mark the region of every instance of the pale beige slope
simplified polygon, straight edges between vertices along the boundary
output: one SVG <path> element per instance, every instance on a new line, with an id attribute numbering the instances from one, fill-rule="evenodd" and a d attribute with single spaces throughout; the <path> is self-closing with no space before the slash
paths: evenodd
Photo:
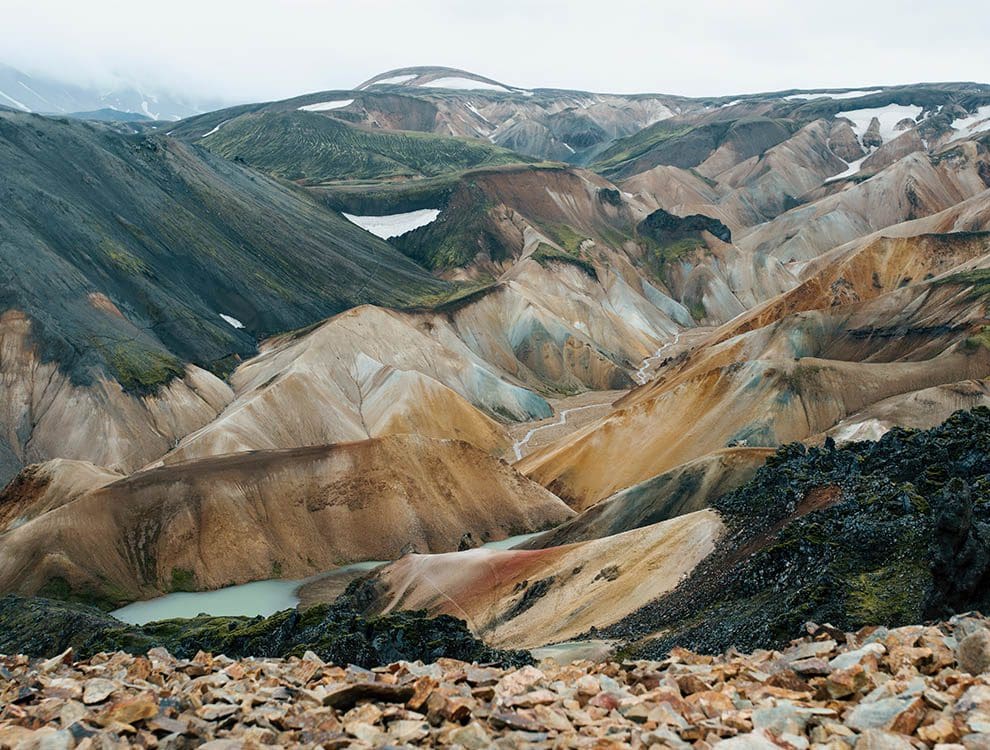
<path id="1" fill-rule="evenodd" d="M 951 156 L 937 158 L 921 153 L 911 153 L 867 180 L 857 183 L 842 183 L 838 191 L 791 210 L 739 236 L 735 241 L 742 248 L 760 253 L 770 253 L 785 261 L 811 259 L 830 249 L 889 226 L 942 211 L 986 190 L 988 186 L 981 175 L 986 169 L 987 156 L 973 143 L 965 143 Z"/>
<path id="2" fill-rule="evenodd" d="M 532 260 L 522 260 L 497 290 L 469 305 L 431 320 L 436 336 L 457 336 L 477 354 L 535 389 L 550 385 L 566 392 L 587 388 L 610 389 L 632 385 L 625 368 L 633 368 L 656 349 L 661 340 L 693 322 L 685 309 L 668 298 L 656 300 L 667 309 L 657 308 L 647 297 L 643 281 L 635 288 L 620 271 L 622 267 L 599 265 L 596 278 L 574 265 L 559 262 L 546 267 Z"/>
<path id="3" fill-rule="evenodd" d="M 688 462 L 619 492 L 591 506 L 572 519 L 526 542 L 523 546 L 528 549 L 539 549 L 605 537 L 657 523 L 708 507 L 713 500 L 748 481 L 774 452 L 773 448 L 736 447 L 719 450 Z"/>
<path id="4" fill-rule="evenodd" d="M 370 589 L 376 592 L 371 611 L 425 609 L 432 614 L 444 613 L 465 619 L 473 631 L 490 644 L 506 647 L 528 648 L 573 638 L 592 628 L 611 624 L 672 589 L 713 549 L 725 527 L 714 511 L 704 510 L 607 538 L 539 550 L 475 550 L 439 555 L 409 555 L 376 572 Z"/>
<path id="5" fill-rule="evenodd" d="M 968 380 L 923 389 L 892 397 L 873 404 L 841 421 L 826 433 L 839 443 L 864 440 L 876 440 L 895 426 L 911 429 L 929 429 L 940 424 L 952 414 L 960 410 L 970 410 L 979 406 L 990 406 L 990 380 Z M 812 443 L 823 442 L 825 434 L 809 438 Z"/>
<path id="6" fill-rule="evenodd" d="M 16 310 L 0 314 L 0 381 L 3 385 L 3 396 L 0 400 L 0 429 L 13 454 L 5 459 L 0 455 L 0 477 L 9 478 L 21 466 L 58 457 L 87 461 L 124 472 L 133 471 L 165 452 L 180 438 L 212 420 L 234 397 L 229 387 L 210 373 L 191 365 L 187 367 L 184 378 L 174 380 L 153 396 L 138 397 L 124 392 L 119 384 L 106 378 L 96 379 L 90 386 L 74 385 L 55 363 L 41 361 L 31 337 L 31 321 Z"/>
<path id="7" fill-rule="evenodd" d="M 990 253 L 990 233 L 970 230 L 902 236 L 902 232 L 923 230 L 928 227 L 944 227 L 945 214 L 958 214 L 958 206 L 932 217 L 912 222 L 910 228 L 899 225 L 842 246 L 810 262 L 802 271 L 803 280 L 796 287 L 753 307 L 712 334 L 711 341 L 720 341 L 769 324 L 793 313 L 868 300 L 912 283 L 920 282 L 962 267 Z M 963 226 L 985 228 L 990 227 L 990 194 L 978 196 L 986 209 L 985 219 L 974 222 L 965 222 Z"/>
<path id="8" fill-rule="evenodd" d="M 537 395 L 509 382 L 455 338 L 440 341 L 432 333 L 428 319 L 365 305 L 341 314 L 300 335 L 279 336 L 263 344 L 261 354 L 240 366 L 230 378 L 238 397 L 215 421 L 182 441 L 165 462 L 257 449 L 287 448 L 362 439 L 407 430 L 433 437 L 463 438 L 490 451 L 505 445 L 503 429 L 478 409 L 520 418 L 549 415 L 549 406 Z"/>
<path id="9" fill-rule="evenodd" d="M 408 436 L 394 436 L 364 442 L 281 451 L 259 452 L 198 461 L 141 472 L 93 490 L 0 534 L 0 592 L 37 593 L 47 582 L 63 578 L 72 590 L 117 600 L 143 598 L 170 590 L 177 581 L 200 590 L 273 577 L 299 578 L 352 561 L 396 558 L 407 550 L 444 551 L 454 550 L 465 533 L 477 539 L 494 539 L 544 528 L 573 515 L 562 502 L 500 461 L 465 443 Z"/>
<path id="10" fill-rule="evenodd" d="M 20 472 L 11 483 L 0 492 L 0 531 L 13 528 L 53 509 L 71 502 L 89 491 L 121 479 L 123 475 L 88 462 L 56 458 L 43 463 L 30 465 Z"/>
<path id="11" fill-rule="evenodd" d="M 797 314 L 771 325 L 701 349 L 672 371 L 619 401 L 616 411 L 559 442 L 528 455 L 516 466 L 579 510 L 632 485 L 735 442 L 768 447 L 806 438 L 832 427 L 850 415 L 891 396 L 990 374 L 990 350 L 969 340 L 986 319 L 983 302 L 963 285 L 927 285 L 894 292 L 864 304 Z"/>
<path id="12" fill-rule="evenodd" d="M 847 165 L 832 148 L 845 152 L 839 145 L 850 139 L 855 144 L 855 137 L 847 123 L 818 120 L 805 126 L 785 141 L 743 161 L 730 160 L 719 169 L 709 164 L 714 170 L 703 176 L 696 171 L 667 166 L 659 166 L 622 181 L 621 186 L 653 207 L 661 207 L 679 215 L 699 213 L 719 219 L 737 234 L 746 228 L 775 217 L 790 208 L 799 197 L 820 186 L 828 178 L 845 170 Z"/>

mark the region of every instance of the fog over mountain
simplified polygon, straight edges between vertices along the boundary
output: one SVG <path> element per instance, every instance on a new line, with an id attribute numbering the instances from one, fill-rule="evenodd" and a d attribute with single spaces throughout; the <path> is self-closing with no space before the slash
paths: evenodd
<path id="1" fill-rule="evenodd" d="M 76 84 L 118 87 L 123 84 L 178 91 L 193 97 L 251 101 L 288 97 L 299 92 L 351 87 L 381 71 L 413 64 L 447 65 L 473 70 L 514 85 L 628 93 L 648 91 L 700 96 L 783 89 L 986 79 L 990 60 L 981 22 L 985 7 L 977 0 L 956 0 L 905 9 L 893 0 L 879 0 L 866 6 L 851 0 L 836 0 L 826 9 L 773 0 L 737 3 L 720 0 L 678 4 L 622 0 L 604 5 L 590 0 L 530 2 L 511 0 L 495 5 L 433 0 L 410 4 L 340 0 L 328 3 L 309 0 L 206 3 L 178 0 L 166 6 L 133 4 L 125 10 L 111 0 L 69 4 L 55 0 L 3 0 L 3 62 L 33 74 L 47 74 Z M 951 34 L 930 32 L 951 24 Z"/>

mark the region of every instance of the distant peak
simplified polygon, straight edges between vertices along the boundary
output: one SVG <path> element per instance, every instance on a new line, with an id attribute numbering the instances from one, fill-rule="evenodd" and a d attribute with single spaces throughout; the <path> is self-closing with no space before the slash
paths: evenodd
<path id="1" fill-rule="evenodd" d="M 502 83 L 496 80 L 474 73 L 460 69 L 442 66 L 417 66 L 394 69 L 377 75 L 359 85 L 357 90 L 363 90 L 375 86 L 394 86 L 464 90 L 480 90 L 530 94 L 528 90 Z"/>

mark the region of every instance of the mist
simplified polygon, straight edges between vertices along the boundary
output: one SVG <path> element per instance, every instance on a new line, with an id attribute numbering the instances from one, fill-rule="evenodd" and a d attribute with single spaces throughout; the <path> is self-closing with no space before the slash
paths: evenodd
<path id="1" fill-rule="evenodd" d="M 513 85 L 616 92 L 657 92 L 690 95 L 717 95 L 796 88 L 884 85 L 925 81 L 990 80 L 990 55 L 984 34 L 985 6 L 975 0 L 957 0 L 919 8 L 888 0 L 801 5 L 774 0 L 741 3 L 709 0 L 690 3 L 561 1 L 477 3 L 426 0 L 413 4 L 370 0 L 213 2 L 123 3 L 100 0 L 70 4 L 60 0 L 0 0 L 4 31 L 0 62 L 74 83 L 108 86 L 130 83 L 229 101 L 277 99 L 311 91 L 351 87 L 384 70 L 411 65 L 443 65 L 465 68 Z"/>

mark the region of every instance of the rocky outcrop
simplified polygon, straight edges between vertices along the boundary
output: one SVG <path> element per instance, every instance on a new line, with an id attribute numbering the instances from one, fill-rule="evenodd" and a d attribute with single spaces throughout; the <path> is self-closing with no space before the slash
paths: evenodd
<path id="1" fill-rule="evenodd" d="M 731 243 L 731 232 L 722 222 L 707 216 L 697 214 L 684 217 L 680 217 L 658 208 L 636 227 L 639 234 L 662 244 L 672 243 L 698 234 L 702 232 L 708 232 L 723 242 Z"/>
<path id="2" fill-rule="evenodd" d="M 240 657 L 285 658 L 310 652 L 327 661 L 371 668 L 397 659 L 430 661 L 446 658 L 517 663 L 529 661 L 527 656 L 519 653 L 495 651 L 474 639 L 461 621 L 447 616 L 427 618 L 420 613 L 405 612 L 370 618 L 344 606 L 317 605 L 305 611 L 286 610 L 264 618 L 200 616 L 189 620 L 174 620 L 137 626 L 129 625 L 86 605 L 8 595 L 0 598 L 0 653 L 49 658 L 68 650 L 82 657 L 122 649 L 134 654 L 159 653 L 166 649 L 180 659 L 193 659 L 201 651 Z"/>
<path id="3" fill-rule="evenodd" d="M 990 408 L 958 413 L 938 428 L 926 431 L 891 430 L 878 441 L 808 449 L 796 444 L 782 448 L 750 482 L 712 502 L 731 530 L 715 551 L 673 591 L 607 631 L 608 636 L 627 638 L 661 632 L 661 636 L 635 647 L 636 654 L 660 655 L 675 645 L 707 649 L 774 647 L 808 620 L 832 623 L 841 630 L 869 624 L 896 626 L 987 607 L 990 576 L 990 513 L 978 499 L 990 472 Z"/>

